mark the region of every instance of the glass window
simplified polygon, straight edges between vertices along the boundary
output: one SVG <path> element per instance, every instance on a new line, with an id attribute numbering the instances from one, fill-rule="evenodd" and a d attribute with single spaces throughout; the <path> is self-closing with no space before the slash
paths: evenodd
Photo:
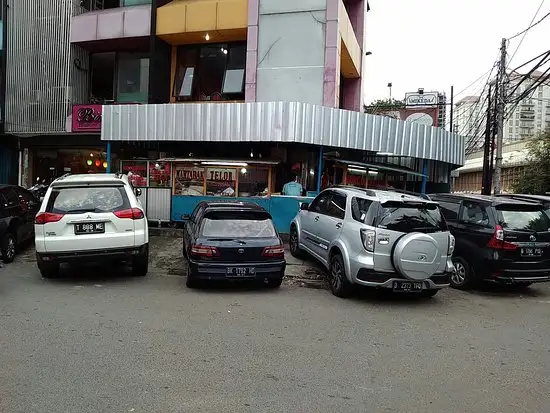
<path id="1" fill-rule="evenodd" d="M 434 204 L 423 204 L 396 202 L 388 202 L 383 204 L 381 216 L 377 227 L 399 232 L 408 233 L 417 231 L 426 232 L 431 232 L 444 231 L 447 229 L 444 221 L 442 217 L 438 206 Z"/>
<path id="2" fill-rule="evenodd" d="M 149 162 L 149 186 L 154 187 L 171 187 L 171 164 L 168 162 Z"/>
<path id="3" fill-rule="evenodd" d="M 147 161 L 124 161 L 122 165 L 122 173 L 127 174 L 130 182 L 134 187 L 143 187 L 147 186 Z"/>
<path id="4" fill-rule="evenodd" d="M 91 97 L 91 101 L 95 103 L 111 103 L 115 100 L 114 93 L 115 65 L 115 52 L 108 52 L 106 53 L 95 53 L 90 55 L 91 73 L 90 91 Z"/>
<path id="5" fill-rule="evenodd" d="M 248 166 L 249 167 L 243 168 L 239 172 L 239 196 L 245 197 L 250 196 L 266 196 L 268 193 L 268 183 L 269 173 L 267 168 L 252 167 Z"/>
<path id="6" fill-rule="evenodd" d="M 118 73 L 117 80 L 118 86 L 117 101 L 123 103 L 148 103 L 149 59 L 140 55 L 125 54 L 121 54 L 118 63 Z"/>
<path id="7" fill-rule="evenodd" d="M 174 195 L 190 195 L 199 196 L 204 195 L 204 168 L 199 168 L 191 166 L 178 166 L 175 168 L 174 181 L 175 188 Z"/>
<path id="8" fill-rule="evenodd" d="M 122 0 L 122 6 L 125 7 L 141 5 L 150 4 L 152 3 L 152 0 Z"/>
<path id="9" fill-rule="evenodd" d="M 192 94 L 195 67 L 186 67 L 182 68 L 183 74 L 183 79 L 181 82 L 181 86 L 175 96 L 182 97 L 190 97 Z"/>
<path id="10" fill-rule="evenodd" d="M 211 196 L 223 196 L 232 197 L 236 196 L 236 174 L 237 170 L 232 168 L 208 168 L 206 171 L 206 195 Z"/>
<path id="11" fill-rule="evenodd" d="M 316 213 L 325 214 L 327 213 L 327 208 L 328 200 L 329 202 L 331 196 L 331 192 L 323 192 L 314 199 L 310 206 L 309 210 Z"/>
<path id="12" fill-rule="evenodd" d="M 505 229 L 524 231 L 544 232 L 549 231 L 550 221 L 543 209 L 535 208 L 514 208 L 510 206 L 506 206 L 504 207 L 497 207 L 497 213 L 499 224 Z"/>
<path id="13" fill-rule="evenodd" d="M 201 225 L 201 235 L 210 238 L 225 238 L 231 233 L 231 237 L 242 238 L 259 238 L 263 237 L 268 238 L 276 237 L 277 234 L 269 215 L 262 212 L 257 212 L 217 211 L 206 213 Z"/>
<path id="14" fill-rule="evenodd" d="M 48 201 L 46 208 L 47 212 L 67 214 L 75 214 L 87 212 L 112 212 L 126 209 L 131 207 L 123 186 L 106 186 L 104 187 L 86 187 L 64 188 L 57 188 L 53 189 Z"/>
<path id="15" fill-rule="evenodd" d="M 359 222 L 364 223 L 367 213 L 369 208 L 372 203 L 372 201 L 362 198 L 353 197 L 351 203 L 351 207 L 352 215 L 353 219 Z"/>
<path id="16" fill-rule="evenodd" d="M 485 207 L 477 203 L 473 202 L 463 202 L 463 206 L 460 217 L 460 221 L 465 223 L 484 226 L 489 226 L 489 218 Z"/>
<path id="17" fill-rule="evenodd" d="M 460 203 L 455 203 L 444 201 L 438 201 L 440 200 L 436 201 L 439 203 L 441 212 L 445 218 L 446 219 L 452 221 L 456 221 L 458 218 L 458 214 L 460 207 Z"/>
<path id="18" fill-rule="evenodd" d="M 331 216 L 342 220 L 345 216 L 346 197 L 337 193 L 334 193 L 331 198 L 327 206 L 327 214 Z"/>
<path id="19" fill-rule="evenodd" d="M 244 81 L 245 69 L 227 69 L 225 75 L 223 87 L 223 93 L 242 93 L 244 85 Z"/>

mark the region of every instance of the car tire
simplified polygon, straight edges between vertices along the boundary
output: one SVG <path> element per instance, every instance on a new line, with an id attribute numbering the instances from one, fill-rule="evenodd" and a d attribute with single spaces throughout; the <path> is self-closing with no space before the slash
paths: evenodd
<path id="1" fill-rule="evenodd" d="M 59 276 L 60 266 L 59 264 L 41 264 L 39 267 L 40 272 L 42 277 L 46 279 L 50 279 L 55 278 Z"/>
<path id="2" fill-rule="evenodd" d="M 421 292 L 422 297 L 429 298 L 434 297 L 439 291 L 439 289 L 434 289 L 430 290 L 425 290 Z"/>
<path id="3" fill-rule="evenodd" d="M 292 226 L 290 231 L 289 242 L 289 248 L 292 256 L 299 259 L 303 258 L 303 251 L 300 249 L 299 244 L 299 239 L 297 230 L 295 226 Z"/>
<path id="4" fill-rule="evenodd" d="M 269 279 L 266 284 L 267 288 L 272 289 L 276 289 L 280 287 L 283 281 L 283 277 L 279 277 L 281 278 L 273 279 Z"/>
<path id="5" fill-rule="evenodd" d="M 196 278 L 192 276 L 190 272 L 188 272 L 186 283 L 187 288 L 194 289 L 198 287 L 199 283 L 199 282 Z"/>
<path id="6" fill-rule="evenodd" d="M 334 254 L 330 260 L 329 273 L 329 287 L 332 293 L 336 296 L 340 298 L 346 298 L 351 296 L 353 289 L 353 285 L 348 279 L 346 275 L 344 262 L 342 256 L 339 254 Z"/>
<path id="7" fill-rule="evenodd" d="M 453 263 L 455 267 L 455 270 L 451 276 L 450 280 L 450 284 L 453 288 L 462 290 L 466 290 L 472 288 L 475 284 L 475 276 L 472 268 L 464 258 L 460 257 L 453 257 Z"/>
<path id="8" fill-rule="evenodd" d="M 141 277 L 147 275 L 148 271 L 149 258 L 148 255 L 148 248 L 146 248 L 145 252 L 141 255 L 137 257 L 132 260 L 131 267 L 132 275 Z"/>
<path id="9" fill-rule="evenodd" d="M 2 261 L 5 263 L 10 263 L 14 261 L 16 253 L 16 247 L 17 243 L 15 235 L 11 232 L 7 232 L 1 241 L 0 250 Z"/>

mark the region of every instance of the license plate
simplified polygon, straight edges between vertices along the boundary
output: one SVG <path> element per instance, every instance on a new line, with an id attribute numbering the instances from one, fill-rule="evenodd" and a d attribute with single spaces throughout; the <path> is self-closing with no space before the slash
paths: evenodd
<path id="1" fill-rule="evenodd" d="M 75 234 L 89 234 L 104 233 L 105 231 L 105 223 L 101 222 L 99 223 L 87 223 L 75 224 Z"/>
<path id="2" fill-rule="evenodd" d="M 254 277 L 255 275 L 255 268 L 253 267 L 228 267 L 226 271 L 226 276 L 229 277 Z"/>
<path id="3" fill-rule="evenodd" d="M 393 284 L 393 291 L 402 292 L 418 292 L 422 291 L 423 287 L 423 283 L 421 282 L 403 281 L 394 281 Z"/>
<path id="4" fill-rule="evenodd" d="M 542 249 L 540 248 L 522 248 L 521 251 L 521 256 L 528 257 L 537 257 L 542 256 Z"/>

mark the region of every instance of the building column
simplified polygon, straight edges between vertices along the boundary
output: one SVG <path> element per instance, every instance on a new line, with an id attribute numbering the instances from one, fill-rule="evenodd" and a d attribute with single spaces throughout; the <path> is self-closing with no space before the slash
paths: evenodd
<path id="1" fill-rule="evenodd" d="M 256 93 L 258 54 L 258 33 L 259 11 L 259 0 L 248 0 L 248 20 L 247 43 L 246 61 L 245 80 L 245 102 L 255 102 L 257 94 Z"/>
<path id="2" fill-rule="evenodd" d="M 323 106 L 339 108 L 340 94 L 340 70 L 341 48 L 341 37 L 339 31 L 339 0 L 327 0 L 326 7 L 325 44 L 325 53 L 323 91 Z"/>

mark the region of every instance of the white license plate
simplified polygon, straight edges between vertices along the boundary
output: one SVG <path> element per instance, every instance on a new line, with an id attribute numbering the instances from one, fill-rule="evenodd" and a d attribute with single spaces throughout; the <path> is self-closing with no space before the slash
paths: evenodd
<path id="1" fill-rule="evenodd" d="M 253 267 L 228 267 L 226 271 L 226 276 L 229 277 L 233 278 L 244 277 L 254 277 L 255 275 L 255 268 Z"/>

